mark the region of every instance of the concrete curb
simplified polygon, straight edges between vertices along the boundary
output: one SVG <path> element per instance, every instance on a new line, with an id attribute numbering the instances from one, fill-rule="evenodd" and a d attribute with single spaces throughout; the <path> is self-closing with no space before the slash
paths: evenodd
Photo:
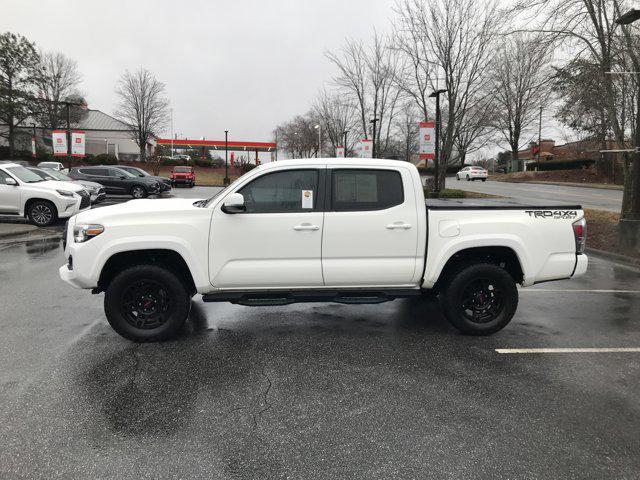
<path id="1" fill-rule="evenodd" d="M 37 230 L 38 228 L 34 225 L 18 223 L 19 224 L 11 223 L 0 223 L 0 238 L 12 237 L 22 235 L 28 234 Z"/>
<path id="2" fill-rule="evenodd" d="M 497 179 L 493 181 L 504 183 L 525 183 L 547 185 L 565 186 L 583 188 L 592 188 L 597 189 L 610 190 L 623 191 L 625 187 L 618 185 L 594 184 L 583 183 L 569 182 L 552 182 L 548 181 L 526 180 L 501 180 Z"/>
<path id="3" fill-rule="evenodd" d="M 619 254 L 613 253 L 592 248 L 586 248 L 586 253 L 590 255 L 617 262 L 628 266 L 635 267 L 640 267 L 640 259 L 638 259 Z"/>

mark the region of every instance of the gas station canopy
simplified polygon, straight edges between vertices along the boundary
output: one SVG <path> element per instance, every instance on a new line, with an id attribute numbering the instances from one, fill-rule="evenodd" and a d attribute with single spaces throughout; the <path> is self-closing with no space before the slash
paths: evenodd
<path id="1" fill-rule="evenodd" d="M 210 150 L 225 150 L 225 140 L 205 140 L 185 139 L 157 138 L 157 145 L 172 146 L 175 148 L 203 148 Z M 234 141 L 227 141 L 229 151 L 271 152 L 277 149 L 277 144 L 273 142 L 256 142 Z"/>

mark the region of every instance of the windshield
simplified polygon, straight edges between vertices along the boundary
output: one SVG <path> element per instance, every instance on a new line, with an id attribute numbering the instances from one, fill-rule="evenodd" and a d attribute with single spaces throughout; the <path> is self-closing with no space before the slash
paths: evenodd
<path id="1" fill-rule="evenodd" d="M 66 175 L 57 171 L 48 169 L 50 170 L 45 170 L 46 175 L 52 177 L 57 180 L 62 181 L 67 181 L 71 182 L 74 180 L 72 179 Z"/>
<path id="2" fill-rule="evenodd" d="M 139 169 L 135 167 L 124 168 L 120 168 L 124 170 L 129 173 L 130 173 L 135 176 L 140 177 L 149 176 L 149 175 L 146 171 Z"/>
<path id="3" fill-rule="evenodd" d="M 191 172 L 191 168 L 189 167 L 175 167 L 174 170 L 174 172 L 181 173 L 187 173 Z"/>
<path id="4" fill-rule="evenodd" d="M 20 166 L 13 167 L 9 167 L 5 170 L 23 182 L 28 183 L 35 183 L 45 181 L 40 176 L 24 167 Z"/>
<path id="5" fill-rule="evenodd" d="M 239 181 L 242 176 L 240 176 L 230 184 L 206 200 L 201 202 L 199 206 L 208 207 L 212 203 L 214 199 L 221 195 L 224 192 L 233 186 Z"/>
<path id="6" fill-rule="evenodd" d="M 44 168 L 53 168 L 58 167 L 58 163 L 52 162 L 44 162 L 38 165 L 41 167 Z"/>

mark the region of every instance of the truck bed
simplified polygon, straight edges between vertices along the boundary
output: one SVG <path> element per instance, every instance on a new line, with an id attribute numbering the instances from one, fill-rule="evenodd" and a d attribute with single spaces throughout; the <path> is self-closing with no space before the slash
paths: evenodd
<path id="1" fill-rule="evenodd" d="M 511 210 L 534 209 L 538 210 L 542 209 L 549 210 L 581 210 L 582 206 L 573 204 L 545 203 L 534 204 L 521 202 L 511 199 L 497 199 L 488 198 L 484 199 L 425 199 L 427 210 Z"/>

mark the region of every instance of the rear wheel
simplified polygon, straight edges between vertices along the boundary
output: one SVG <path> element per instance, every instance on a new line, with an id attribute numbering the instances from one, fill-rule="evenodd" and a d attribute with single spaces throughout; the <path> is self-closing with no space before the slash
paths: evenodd
<path id="1" fill-rule="evenodd" d="M 123 337 L 138 342 L 162 341 L 172 338 L 179 333 L 189 314 L 191 303 L 191 296 L 184 284 L 173 272 L 155 265 L 136 265 L 121 272 L 112 280 L 106 290 L 104 302 L 104 308 L 107 319 L 114 330 Z"/>
<path id="2" fill-rule="evenodd" d="M 459 175 L 456 175 L 456 180 L 459 181 L 460 179 Z"/>
<path id="3" fill-rule="evenodd" d="M 139 199 L 144 198 L 148 195 L 147 191 L 144 187 L 137 185 L 131 189 L 131 194 L 133 198 Z"/>
<path id="4" fill-rule="evenodd" d="M 55 223 L 58 217 L 57 208 L 52 202 L 45 200 L 37 200 L 30 204 L 27 210 L 27 216 L 32 224 L 39 227 L 44 227 L 49 226 Z"/>
<path id="5" fill-rule="evenodd" d="M 469 181 L 470 181 L 470 179 L 469 175 L 466 175 L 466 180 Z"/>
<path id="6" fill-rule="evenodd" d="M 486 180 L 486 178 L 482 178 L 482 182 L 485 182 Z"/>
<path id="7" fill-rule="evenodd" d="M 505 327 L 511 320 L 516 310 L 518 302 L 518 293 L 515 282 L 509 273 L 503 269 L 493 264 L 474 264 L 458 270 L 448 281 L 440 297 L 441 304 L 445 315 L 451 324 L 464 334 L 473 335 L 486 335 L 494 333 Z"/>

